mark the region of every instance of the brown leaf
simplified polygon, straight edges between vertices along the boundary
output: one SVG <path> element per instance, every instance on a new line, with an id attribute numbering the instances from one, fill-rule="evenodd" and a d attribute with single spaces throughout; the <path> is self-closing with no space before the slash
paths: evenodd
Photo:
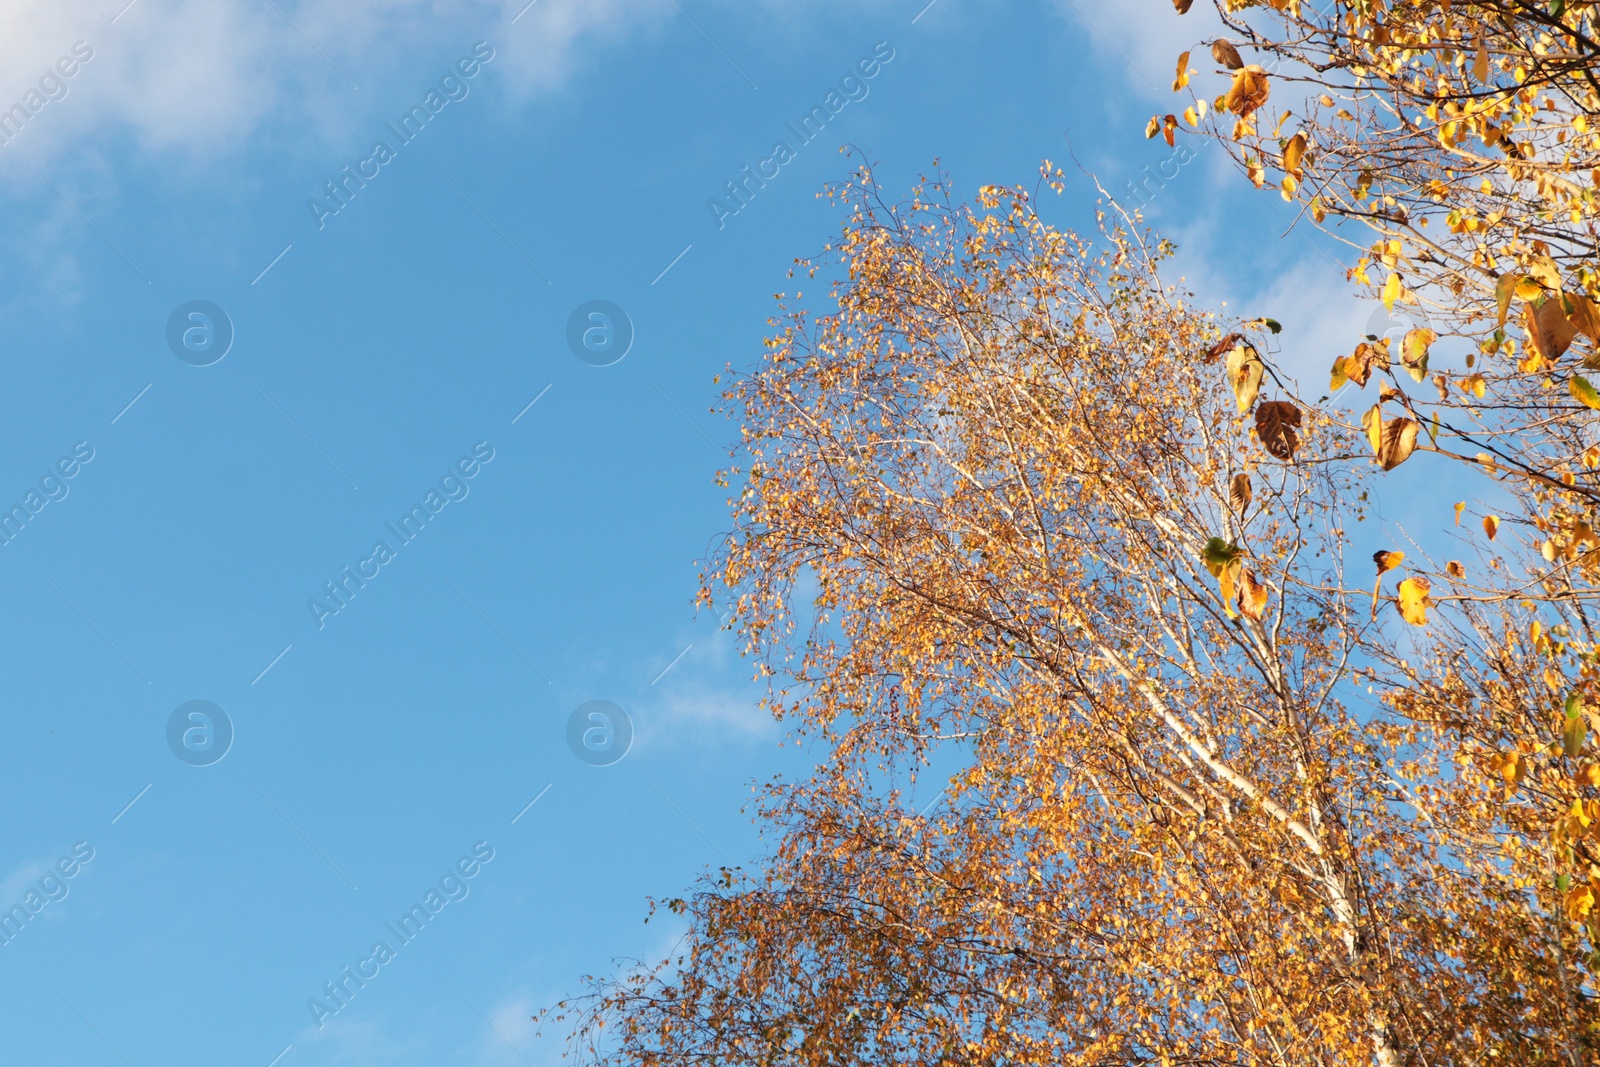
<path id="1" fill-rule="evenodd" d="M 1343 372 L 1345 376 L 1359 386 L 1366 386 L 1375 368 L 1386 368 L 1389 364 L 1388 354 L 1383 347 L 1363 341 L 1356 348 L 1353 354 L 1343 360 Z"/>
<path id="2" fill-rule="evenodd" d="M 1567 295 L 1573 307 L 1573 312 L 1569 320 L 1576 331 L 1587 337 L 1593 342 L 1600 342 L 1600 310 L 1581 293 L 1571 293 Z"/>
<path id="3" fill-rule="evenodd" d="M 1447 564 L 1446 571 L 1452 577 L 1458 579 L 1464 578 L 1466 573 L 1464 565 L 1458 561 L 1451 560 Z"/>
<path id="4" fill-rule="evenodd" d="M 1268 587 L 1257 580 L 1252 570 L 1245 568 L 1238 587 L 1237 600 L 1241 614 L 1252 620 L 1259 621 L 1268 599 L 1269 591 Z"/>
<path id="5" fill-rule="evenodd" d="M 1488 537 L 1491 541 L 1495 538 L 1501 521 L 1495 516 L 1490 515 L 1483 518 L 1483 527 Z"/>
<path id="6" fill-rule="evenodd" d="M 1164 116 L 1163 121 L 1162 133 L 1166 142 L 1169 147 L 1175 147 L 1175 131 L 1178 126 L 1178 122 L 1177 117 L 1170 113 Z"/>
<path id="7" fill-rule="evenodd" d="M 1268 98 L 1270 90 L 1269 80 L 1265 71 L 1258 65 L 1253 64 L 1239 69 L 1224 100 L 1225 109 L 1233 112 L 1246 119 L 1263 105 Z"/>
<path id="8" fill-rule="evenodd" d="M 1420 426 L 1415 420 L 1403 416 L 1383 422 L 1382 435 L 1377 459 L 1385 471 L 1391 470 L 1407 459 L 1414 450 Z"/>
<path id="9" fill-rule="evenodd" d="M 1207 363 L 1213 363 L 1225 352 L 1231 350 L 1234 345 L 1242 339 L 1243 335 L 1237 332 L 1230 332 L 1209 349 L 1204 360 Z"/>
<path id="10" fill-rule="evenodd" d="M 1373 554 L 1373 559 L 1377 567 L 1377 572 L 1380 576 L 1387 571 L 1396 567 L 1404 560 L 1405 556 L 1404 552 L 1399 551 L 1379 550 Z"/>
<path id="11" fill-rule="evenodd" d="M 1211 45 L 1211 52 L 1215 61 L 1229 70 L 1238 70 L 1244 66 L 1244 62 L 1237 49 L 1231 42 L 1223 38 L 1219 38 Z"/>
<path id="12" fill-rule="evenodd" d="M 1192 6 L 1194 0 L 1173 0 L 1174 6 L 1178 14 L 1186 14 Z"/>
<path id="13" fill-rule="evenodd" d="M 1235 510 L 1242 514 L 1251 502 L 1253 498 L 1253 491 L 1250 479 L 1247 473 L 1241 472 L 1231 478 L 1230 487 L 1230 500 Z"/>
<path id="14" fill-rule="evenodd" d="M 1300 445 L 1296 431 L 1301 423 L 1301 412 L 1294 404 L 1286 401 L 1266 401 L 1258 405 L 1256 411 L 1256 431 L 1264 446 L 1271 455 L 1282 460 L 1290 460 Z"/>
<path id="15" fill-rule="evenodd" d="M 1536 309 L 1530 304 L 1524 304 L 1523 323 L 1530 355 L 1536 354 L 1544 363 L 1552 365 L 1570 347 L 1576 331 L 1563 312 L 1559 295 L 1553 293 Z"/>

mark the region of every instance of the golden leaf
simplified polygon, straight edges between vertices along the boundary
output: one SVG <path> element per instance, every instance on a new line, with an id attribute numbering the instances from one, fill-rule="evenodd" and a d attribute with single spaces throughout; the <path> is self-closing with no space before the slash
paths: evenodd
<path id="1" fill-rule="evenodd" d="M 1173 84 L 1173 91 L 1177 92 L 1188 85 L 1190 78 L 1188 67 L 1190 52 L 1185 50 L 1179 57 L 1177 62 L 1175 80 Z"/>
<path id="2" fill-rule="evenodd" d="M 1429 597 L 1431 586 L 1426 578 L 1419 576 L 1413 576 L 1402 581 L 1398 587 L 1397 608 L 1404 619 L 1413 625 L 1422 626 L 1427 624 L 1426 610 L 1432 603 Z"/>
<path id="3" fill-rule="evenodd" d="M 1269 79 L 1264 69 L 1257 65 L 1252 64 L 1237 71 L 1230 89 L 1225 98 L 1224 108 L 1246 119 L 1262 106 L 1268 98 L 1270 91 Z"/>
<path id="4" fill-rule="evenodd" d="M 1401 361 L 1415 381 L 1420 383 L 1424 380 L 1428 364 L 1430 346 L 1438 337 L 1437 332 L 1425 327 L 1417 327 L 1408 331 L 1402 340 L 1400 355 Z"/>
<path id="5" fill-rule="evenodd" d="M 1483 517 L 1482 525 L 1488 537 L 1491 541 L 1496 537 L 1500 523 L 1498 517 L 1491 515 Z"/>
<path id="6" fill-rule="evenodd" d="M 1463 579 L 1466 573 L 1464 565 L 1458 561 L 1449 561 L 1446 567 L 1447 573 L 1452 577 L 1458 579 Z"/>
<path id="7" fill-rule="evenodd" d="M 1466 506 L 1466 502 L 1458 502 L 1454 505 L 1455 521 L 1455 525 L 1459 527 L 1462 514 Z"/>
<path id="8" fill-rule="evenodd" d="M 1233 607 L 1235 596 L 1235 575 L 1241 568 L 1242 564 L 1234 563 L 1223 568 L 1218 576 L 1221 595 L 1225 610 L 1229 618 L 1237 617 Z"/>
<path id="9" fill-rule="evenodd" d="M 1301 163 L 1302 158 L 1307 145 L 1307 140 L 1303 132 L 1297 132 L 1284 149 L 1283 156 L 1284 170 L 1289 174 L 1300 178 L 1303 174 Z"/>
<path id="10" fill-rule="evenodd" d="M 1382 434 L 1382 418 L 1381 405 L 1375 405 L 1362 415 L 1362 425 L 1375 455 L 1381 454 Z"/>
<path id="11" fill-rule="evenodd" d="M 1373 559 L 1377 567 L 1377 572 L 1380 576 L 1387 571 L 1396 567 L 1404 560 L 1405 556 L 1404 552 L 1398 551 L 1379 550 L 1373 554 Z"/>
<path id="12" fill-rule="evenodd" d="M 1375 368 L 1386 368 L 1389 364 L 1389 358 L 1384 348 L 1364 341 L 1358 344 L 1352 355 L 1343 359 L 1342 374 L 1363 388 L 1370 378 Z"/>

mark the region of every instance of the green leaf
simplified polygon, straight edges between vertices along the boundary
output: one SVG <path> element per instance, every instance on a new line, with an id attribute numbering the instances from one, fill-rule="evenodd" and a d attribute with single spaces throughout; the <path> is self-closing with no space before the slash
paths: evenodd
<path id="1" fill-rule="evenodd" d="M 1203 548 L 1202 555 L 1207 568 L 1213 576 L 1220 576 L 1223 570 L 1240 557 L 1241 553 L 1238 548 L 1219 537 L 1211 537 Z"/>
<path id="2" fill-rule="evenodd" d="M 1574 374 L 1570 380 L 1569 387 L 1570 392 L 1573 397 L 1588 408 L 1600 410 L 1600 394 L 1591 383 L 1581 376 Z"/>

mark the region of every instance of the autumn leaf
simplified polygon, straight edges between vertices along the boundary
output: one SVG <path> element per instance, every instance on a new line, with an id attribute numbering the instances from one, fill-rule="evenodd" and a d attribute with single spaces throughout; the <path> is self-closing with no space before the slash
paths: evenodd
<path id="1" fill-rule="evenodd" d="M 1381 576 L 1385 572 L 1399 566 L 1405 557 L 1405 552 L 1399 551 L 1379 550 L 1372 555 L 1377 568 L 1377 574 Z"/>
<path id="2" fill-rule="evenodd" d="M 1251 349 L 1241 345 L 1236 347 L 1229 353 L 1226 369 L 1227 380 L 1234 393 L 1240 414 L 1247 412 L 1255 402 L 1263 379 L 1264 366 Z"/>
<path id="3" fill-rule="evenodd" d="M 1179 15 L 1186 14 L 1192 6 L 1194 0 L 1173 0 L 1174 6 Z"/>
<path id="4" fill-rule="evenodd" d="M 1229 494 L 1231 503 L 1236 511 L 1242 515 L 1252 500 L 1253 496 L 1251 481 L 1247 473 L 1241 472 L 1231 478 Z"/>
<path id="5" fill-rule="evenodd" d="M 1223 38 L 1219 38 L 1211 44 L 1211 54 L 1216 62 L 1227 69 L 1237 71 L 1245 65 L 1237 49 L 1231 42 Z"/>
<path id="6" fill-rule="evenodd" d="M 1546 365 L 1553 365 L 1560 356 L 1566 352 L 1574 337 L 1576 332 L 1562 310 L 1560 298 L 1552 295 L 1544 300 L 1536 309 L 1531 303 L 1524 306 L 1523 323 L 1529 349 Z"/>
<path id="7" fill-rule="evenodd" d="M 1362 426 L 1366 433 L 1370 445 L 1375 455 L 1381 454 L 1382 438 L 1382 412 L 1381 404 L 1372 406 L 1362 417 Z"/>
<path id="8" fill-rule="evenodd" d="M 1163 119 L 1162 130 L 1165 141 L 1169 147 L 1175 147 L 1175 132 L 1178 127 L 1178 121 L 1176 115 L 1170 113 L 1165 115 Z"/>
<path id="9" fill-rule="evenodd" d="M 1190 78 L 1188 67 L 1190 52 L 1185 50 L 1179 57 L 1177 62 L 1175 79 L 1173 85 L 1173 91 L 1177 92 L 1188 85 Z"/>
<path id="10" fill-rule="evenodd" d="M 1383 303 L 1386 309 L 1392 311 L 1395 304 L 1403 296 L 1403 287 L 1398 274 L 1391 273 L 1386 280 L 1381 295 Z"/>
<path id="11" fill-rule="evenodd" d="M 1446 568 L 1447 573 L 1452 577 L 1458 579 L 1463 579 L 1466 573 L 1464 565 L 1461 562 L 1452 560 L 1447 563 Z"/>
<path id="12" fill-rule="evenodd" d="M 1270 91 L 1269 81 L 1265 71 L 1260 66 L 1251 64 L 1238 70 L 1223 105 L 1225 110 L 1230 111 L 1246 119 L 1262 106 L 1268 98 Z"/>
<path id="13" fill-rule="evenodd" d="M 1256 410 L 1256 428 L 1258 436 L 1269 453 L 1280 460 L 1290 460 L 1299 446 L 1297 430 L 1301 423 L 1301 411 L 1293 404 L 1286 401 L 1269 401 L 1260 403 Z"/>
<path id="14" fill-rule="evenodd" d="M 1488 538 L 1492 541 L 1496 537 L 1500 524 L 1498 517 L 1492 515 L 1488 515 L 1483 518 L 1482 524 Z"/>
<path id="15" fill-rule="evenodd" d="M 1430 345 L 1437 339 L 1437 332 L 1423 326 L 1408 330 L 1401 342 L 1400 359 L 1414 380 L 1419 383 L 1423 381 L 1427 371 Z"/>
<path id="16" fill-rule="evenodd" d="M 1254 621 L 1260 621 L 1269 596 L 1269 588 L 1257 580 L 1253 571 L 1244 567 L 1238 589 L 1237 601 L 1241 615 Z"/>
<path id="17" fill-rule="evenodd" d="M 1402 562 L 1404 558 L 1404 552 L 1380 550 L 1374 553 L 1373 558 L 1377 571 L 1374 586 L 1372 593 L 1371 616 L 1375 620 L 1382 582 L 1382 575 Z"/>
<path id="18" fill-rule="evenodd" d="M 1284 170 L 1289 174 L 1297 178 L 1303 175 L 1301 162 L 1307 144 L 1307 140 L 1303 132 L 1297 132 L 1286 145 L 1283 152 L 1283 162 Z"/>
<path id="19" fill-rule="evenodd" d="M 1498 315 L 1497 322 L 1497 328 L 1503 328 L 1507 319 L 1511 302 L 1516 290 L 1519 277 L 1513 274 L 1506 274 L 1497 278 L 1495 288 Z"/>
<path id="20" fill-rule="evenodd" d="M 1243 334 L 1236 332 L 1230 332 L 1212 346 L 1207 352 L 1204 362 L 1213 363 L 1226 352 L 1232 349 L 1236 343 L 1243 339 Z"/>
<path id="21" fill-rule="evenodd" d="M 1573 375 L 1569 382 L 1569 390 L 1572 397 L 1588 408 L 1600 410 L 1600 392 L 1586 379 L 1578 375 Z"/>
<path id="22" fill-rule="evenodd" d="M 1425 577 L 1413 576 L 1402 581 L 1398 587 L 1396 604 L 1401 615 L 1409 624 L 1423 627 L 1427 622 L 1426 610 L 1432 603 L 1429 597 L 1431 585 Z"/>
<path id="23" fill-rule="evenodd" d="M 1569 758 L 1575 758 L 1580 754 L 1587 730 L 1587 722 L 1584 713 L 1584 697 L 1578 693 L 1572 693 L 1565 702 L 1562 734 L 1563 752 Z"/>
<path id="24" fill-rule="evenodd" d="M 1218 576 L 1221 599 L 1227 615 L 1230 619 L 1237 617 L 1233 606 L 1236 596 L 1236 576 L 1243 565 L 1235 563 L 1223 568 Z"/>
<path id="25" fill-rule="evenodd" d="M 1352 355 L 1343 359 L 1343 374 L 1358 385 L 1364 387 L 1375 369 L 1383 368 L 1389 365 L 1388 355 L 1382 347 L 1364 341 L 1358 344 Z"/>
<path id="26" fill-rule="evenodd" d="M 1576 331 L 1587 337 L 1593 342 L 1600 342 L 1600 309 L 1582 293 L 1571 293 L 1566 295 L 1573 308 L 1569 321 Z"/>
<path id="27" fill-rule="evenodd" d="M 1466 502 L 1458 502 L 1454 505 L 1455 521 L 1455 525 L 1459 527 L 1462 514 L 1466 506 Z"/>
<path id="28" fill-rule="evenodd" d="M 1414 450 L 1420 426 L 1415 420 L 1405 417 L 1401 417 L 1385 421 L 1382 426 L 1382 436 L 1378 454 L 1378 460 L 1383 470 L 1388 471 L 1393 469 L 1408 458 Z"/>

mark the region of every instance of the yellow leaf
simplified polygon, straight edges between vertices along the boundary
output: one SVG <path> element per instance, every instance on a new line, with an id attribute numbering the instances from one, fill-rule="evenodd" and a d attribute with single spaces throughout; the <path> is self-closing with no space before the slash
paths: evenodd
<path id="1" fill-rule="evenodd" d="M 1496 537 L 1500 523 L 1500 520 L 1495 516 L 1490 515 L 1483 518 L 1483 527 L 1488 537 L 1491 541 Z"/>
<path id="2" fill-rule="evenodd" d="M 1397 607 L 1403 618 L 1412 625 L 1423 626 L 1427 623 L 1426 608 L 1432 604 L 1429 595 L 1431 587 L 1427 579 L 1420 576 L 1414 576 L 1401 582 L 1398 588 Z"/>
<path id="3" fill-rule="evenodd" d="M 1476 53 L 1473 70 L 1476 80 L 1481 83 L 1487 82 L 1489 74 L 1490 62 L 1483 26 L 1479 23 L 1476 33 Z"/>
<path id="4" fill-rule="evenodd" d="M 1264 69 L 1253 64 L 1238 70 L 1224 101 L 1224 108 L 1246 119 L 1265 103 L 1270 93 L 1269 80 Z"/>
<path id="5" fill-rule="evenodd" d="M 1430 346 L 1437 338 L 1437 332 L 1422 326 L 1408 331 L 1402 340 L 1400 358 L 1415 382 L 1424 381 L 1428 364 Z"/>
<path id="6" fill-rule="evenodd" d="M 1188 85 L 1190 76 L 1188 69 L 1188 63 L 1190 56 L 1190 51 L 1185 51 L 1178 58 L 1176 69 L 1176 75 L 1172 91 L 1177 92 Z"/>
<path id="7" fill-rule="evenodd" d="M 1405 557 L 1405 552 L 1380 550 L 1375 552 L 1373 558 L 1377 568 L 1377 572 L 1380 576 L 1387 571 L 1399 566 Z"/>
<path id="8" fill-rule="evenodd" d="M 1235 598 L 1235 582 L 1234 575 L 1240 569 L 1242 565 L 1235 563 L 1222 568 L 1219 577 L 1220 590 L 1225 610 L 1229 618 L 1238 617 L 1233 607 L 1233 602 Z"/>
<path id="9" fill-rule="evenodd" d="M 1385 308 L 1392 311 L 1395 304 L 1402 294 L 1402 287 L 1398 274 L 1391 273 L 1386 280 L 1382 293 L 1382 298 Z"/>
<path id="10" fill-rule="evenodd" d="M 1234 393 L 1241 414 L 1249 410 L 1258 395 L 1264 372 L 1264 368 L 1252 349 L 1240 345 L 1230 351 L 1226 366 L 1227 380 Z"/>
<path id="11" fill-rule="evenodd" d="M 1466 502 L 1458 502 L 1454 505 L 1455 519 L 1455 525 L 1459 527 L 1462 514 L 1466 506 Z"/>
<path id="12" fill-rule="evenodd" d="M 1381 453 L 1382 431 L 1382 424 L 1381 405 L 1375 405 L 1362 416 L 1362 424 L 1375 455 Z"/>
<path id="13" fill-rule="evenodd" d="M 1296 133 L 1285 148 L 1283 153 L 1284 169 L 1288 174 L 1298 177 L 1302 176 L 1301 162 L 1307 143 L 1304 132 Z"/>

